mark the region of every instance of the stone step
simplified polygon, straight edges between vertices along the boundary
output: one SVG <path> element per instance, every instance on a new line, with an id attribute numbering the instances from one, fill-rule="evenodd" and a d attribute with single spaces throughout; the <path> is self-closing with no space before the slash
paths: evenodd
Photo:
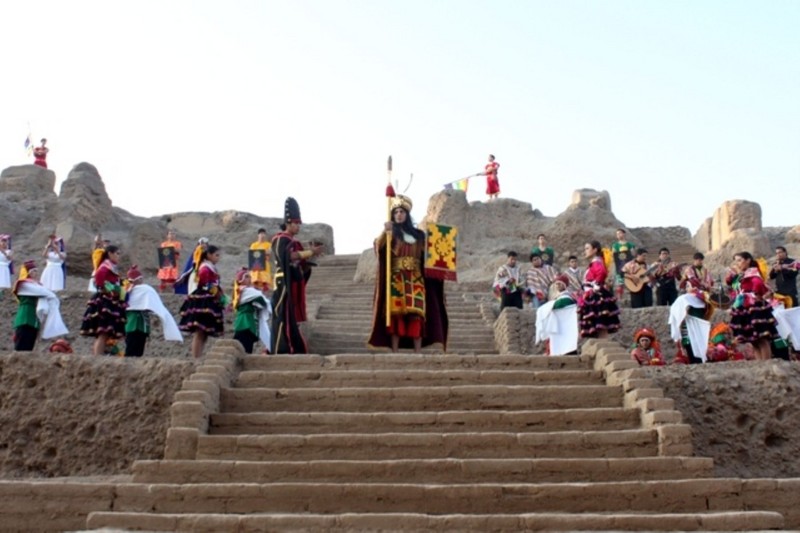
<path id="1" fill-rule="evenodd" d="M 364 342 L 362 345 L 355 345 L 351 342 L 340 342 L 327 340 L 318 344 L 312 340 L 310 345 L 314 351 L 322 355 L 349 354 L 357 354 L 366 355 L 384 352 L 388 352 L 388 349 L 369 348 Z M 448 354 L 460 354 L 464 355 L 473 354 L 495 354 L 499 353 L 496 348 L 487 341 L 486 343 L 476 344 L 448 344 L 447 351 Z M 421 349 L 423 354 L 439 354 L 443 353 L 441 347 L 429 347 Z M 411 353 L 411 349 L 405 351 Z"/>
<path id="2" fill-rule="evenodd" d="M 356 370 L 318 369 L 314 370 L 251 370 L 240 372 L 234 387 L 241 388 L 276 387 L 284 388 L 307 387 L 340 387 L 419 386 L 432 385 L 441 386 L 471 384 L 531 385 L 538 384 L 601 385 L 605 384 L 601 371 L 585 369 L 577 370 L 537 370 L 530 371 L 508 370 L 479 370 L 465 369 L 431 370 Z"/>
<path id="3" fill-rule="evenodd" d="M 364 322 L 347 321 L 343 320 L 324 319 L 314 321 L 311 326 L 314 334 L 326 334 L 328 335 L 340 333 L 342 334 L 359 335 L 366 339 L 369 335 L 371 331 L 371 324 Z M 479 335 L 494 338 L 494 333 L 493 328 L 481 320 L 480 319 L 459 321 L 449 325 L 449 341 L 454 341 L 464 336 L 472 334 L 473 338 Z"/>
<path id="4" fill-rule="evenodd" d="M 231 479 L 241 483 L 308 482 L 367 482 L 371 483 L 406 482 L 411 479 L 416 483 L 496 483 L 499 478 L 508 483 L 525 483 L 596 482 L 699 478 L 713 476 L 713 460 L 709 458 L 681 457 L 625 457 L 621 458 L 581 459 L 524 458 L 514 459 L 407 459 L 380 461 L 352 460 L 284 461 L 262 461 L 189 460 L 179 461 L 137 461 L 132 467 L 134 483 L 229 483 Z"/>
<path id="5" fill-rule="evenodd" d="M 288 389 L 280 388 L 253 388 L 249 389 L 221 388 L 220 395 L 222 412 L 329 411 L 428 411 L 484 409 L 557 409 L 587 407 L 622 407 L 622 388 L 602 385 L 572 385 L 550 386 L 526 385 L 459 385 L 446 387 L 438 386 L 379 387 L 305 388 Z"/>
<path id="6" fill-rule="evenodd" d="M 353 322 L 359 321 L 371 324 L 373 315 L 371 307 L 357 308 L 336 308 L 332 306 L 325 305 L 321 305 L 315 317 L 318 320 L 339 320 Z M 484 321 L 479 310 L 448 310 L 448 319 L 480 320 Z"/>
<path id="7" fill-rule="evenodd" d="M 293 483 L 255 484 L 233 483 L 209 484 L 116 484 L 113 510 L 124 512 L 185 513 L 223 512 L 228 513 L 359 513 L 488 514 L 560 512 L 579 513 L 696 513 L 734 511 L 751 508 L 743 493 L 744 480 L 723 478 L 592 483 L 489 483 L 472 485 L 416 483 L 396 484 L 366 483 L 343 484 L 327 483 Z"/>
<path id="8" fill-rule="evenodd" d="M 496 432 L 424 433 L 349 433 L 306 435 L 200 435 L 196 459 L 267 461 L 286 460 L 298 461 L 317 460 L 371 460 L 441 458 L 569 458 L 648 457 L 658 455 L 656 430 L 637 430 L 509 433 Z"/>
<path id="9" fill-rule="evenodd" d="M 467 329 L 459 331 L 450 331 L 448 342 L 448 346 L 456 342 L 461 345 L 467 345 L 470 343 L 478 343 L 491 340 L 493 343 L 493 332 L 489 329 L 482 328 L 479 330 L 471 329 Z M 313 341 L 318 342 L 330 340 L 349 342 L 355 345 L 366 343 L 368 339 L 368 329 L 366 335 L 362 332 L 356 331 L 326 332 L 313 329 Z"/>
<path id="10" fill-rule="evenodd" d="M 590 365 L 574 356 L 487 355 L 416 354 L 408 353 L 393 354 L 383 353 L 366 355 L 358 354 L 351 354 L 344 352 L 336 355 L 324 356 L 311 354 L 299 355 L 243 356 L 243 370 L 294 370 L 311 368 L 368 369 L 435 369 L 439 370 L 472 368 L 484 370 L 522 369 L 587 369 Z"/>
<path id="11" fill-rule="evenodd" d="M 354 433 L 427 432 L 475 432 L 482 431 L 499 432 L 585 431 L 598 430 L 637 429 L 641 425 L 639 409 L 597 408 L 593 409 L 534 410 L 505 411 L 501 410 L 446 411 L 436 412 L 376 412 L 372 413 L 352 412 L 318 412 L 220 413 L 211 415 L 209 432 L 215 434 L 313 434 L 343 432 Z"/>
<path id="12" fill-rule="evenodd" d="M 254 531 L 320 531 L 330 532 L 353 531 L 450 531 L 474 532 L 497 531 L 579 531 L 583 530 L 632 531 L 746 531 L 780 529 L 784 524 L 784 518 L 780 513 L 764 511 L 698 512 L 692 513 L 570 513 L 467 514 L 381 513 L 354 513 L 324 514 L 300 512 L 296 514 L 277 513 L 241 514 L 162 514 L 142 512 L 94 512 L 89 515 L 86 526 L 92 529 L 139 531 L 245 532 Z"/>

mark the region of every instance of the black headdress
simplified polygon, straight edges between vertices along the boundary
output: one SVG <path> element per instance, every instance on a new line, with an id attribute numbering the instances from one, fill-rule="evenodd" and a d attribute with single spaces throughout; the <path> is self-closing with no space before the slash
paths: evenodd
<path id="1" fill-rule="evenodd" d="M 295 199 L 291 197 L 288 197 L 285 202 L 284 219 L 285 224 L 293 223 L 302 223 L 299 205 Z"/>

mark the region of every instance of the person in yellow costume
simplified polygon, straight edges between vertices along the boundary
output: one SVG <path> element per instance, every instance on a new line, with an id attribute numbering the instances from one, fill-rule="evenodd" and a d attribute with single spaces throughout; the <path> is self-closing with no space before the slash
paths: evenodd
<path id="1" fill-rule="evenodd" d="M 250 253 L 250 275 L 252 286 L 263 292 L 269 291 L 271 287 L 271 267 L 270 263 L 271 247 L 271 243 L 267 238 L 267 233 L 265 228 L 259 228 L 257 234 L 257 240 L 251 244 L 249 250 L 261 253 Z"/>

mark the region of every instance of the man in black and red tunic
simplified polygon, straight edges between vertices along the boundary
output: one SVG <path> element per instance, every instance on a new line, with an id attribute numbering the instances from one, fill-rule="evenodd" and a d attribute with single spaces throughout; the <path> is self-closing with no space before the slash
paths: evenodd
<path id="1" fill-rule="evenodd" d="M 297 354 L 308 353 L 308 345 L 300 330 L 299 323 L 306 321 L 306 298 L 305 289 L 313 264 L 309 259 L 320 255 L 324 249 L 322 244 L 313 244 L 310 250 L 305 250 L 303 246 L 295 237 L 299 232 L 302 223 L 298 202 L 290 196 L 285 203 L 284 223 L 280 226 L 282 231 L 272 237 L 271 256 L 275 278 L 274 291 L 272 297 L 273 316 L 271 334 L 272 345 L 269 351 L 273 354 Z"/>

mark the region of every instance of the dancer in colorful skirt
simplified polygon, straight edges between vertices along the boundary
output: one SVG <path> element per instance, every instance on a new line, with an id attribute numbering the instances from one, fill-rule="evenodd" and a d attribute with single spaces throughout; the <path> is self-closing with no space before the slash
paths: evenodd
<path id="1" fill-rule="evenodd" d="M 118 267 L 119 260 L 121 253 L 117 245 L 108 245 L 100 257 L 100 263 L 94 274 L 94 282 L 96 291 L 89 301 L 84 316 L 79 334 L 97 338 L 93 344 L 93 355 L 104 355 L 107 341 L 120 339 L 125 336 L 125 292 L 122 287 Z"/>
<path id="2" fill-rule="evenodd" d="M 599 241 L 591 241 L 584 244 L 584 255 L 590 262 L 584 277 L 582 298 L 579 304 L 579 323 L 581 336 L 585 338 L 605 338 L 610 334 L 619 330 L 620 326 L 619 316 L 620 312 L 613 294 L 606 287 L 606 282 L 608 271 L 604 263 L 601 247 Z"/>

